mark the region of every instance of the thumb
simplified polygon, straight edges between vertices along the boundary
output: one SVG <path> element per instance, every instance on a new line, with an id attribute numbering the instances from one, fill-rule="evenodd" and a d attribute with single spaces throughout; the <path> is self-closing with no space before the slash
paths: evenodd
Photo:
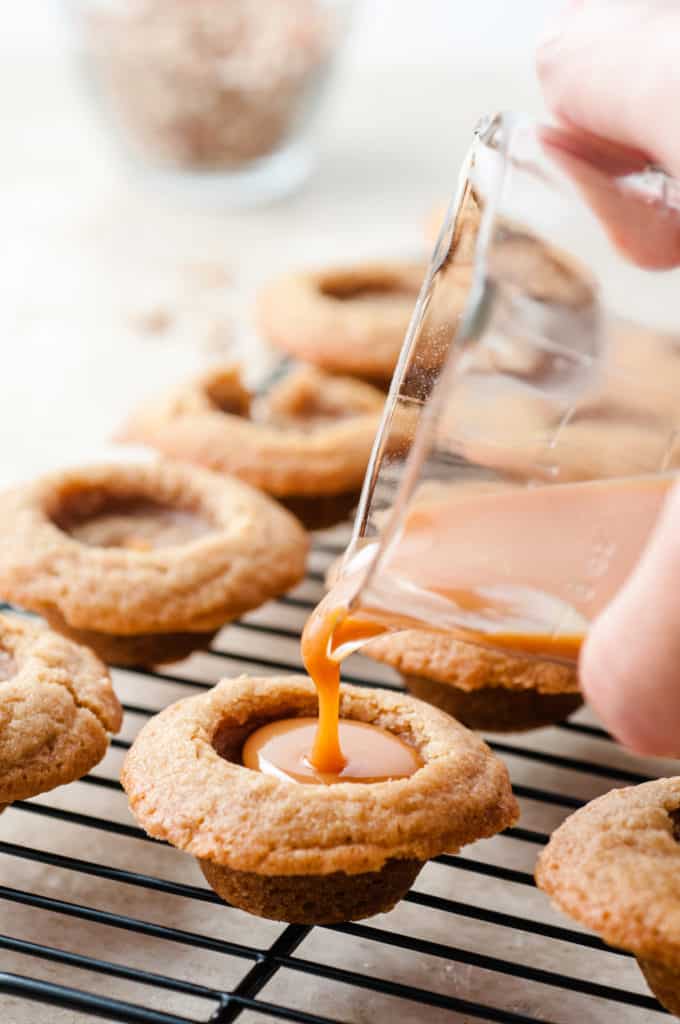
<path id="1" fill-rule="evenodd" d="M 680 135 L 675 129 L 680 98 L 680 77 L 677 73 L 677 41 L 680 36 L 680 5 L 674 0 L 574 0 L 547 31 L 537 53 L 537 69 L 547 104 L 558 118 L 572 126 L 642 151 L 674 175 L 680 176 Z"/>
<path id="2" fill-rule="evenodd" d="M 639 753 L 674 756 L 680 755 L 680 485 L 676 485 L 667 500 L 654 532 L 636 568 L 618 595 L 592 626 L 582 652 L 580 670 L 584 693 L 605 724 L 623 743 Z"/>

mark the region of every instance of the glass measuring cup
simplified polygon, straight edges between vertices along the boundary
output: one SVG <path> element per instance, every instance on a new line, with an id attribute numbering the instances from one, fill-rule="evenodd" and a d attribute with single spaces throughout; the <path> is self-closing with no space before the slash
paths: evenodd
<path id="1" fill-rule="evenodd" d="M 339 574 L 338 591 L 355 621 L 372 621 L 393 628 L 421 627 L 444 630 L 477 643 L 558 660 L 574 661 L 590 621 L 615 594 L 637 560 L 680 464 L 680 269 L 680 187 L 634 154 L 514 115 L 503 113 L 480 123 L 436 247 L 397 367 L 363 491 L 353 536 Z"/>

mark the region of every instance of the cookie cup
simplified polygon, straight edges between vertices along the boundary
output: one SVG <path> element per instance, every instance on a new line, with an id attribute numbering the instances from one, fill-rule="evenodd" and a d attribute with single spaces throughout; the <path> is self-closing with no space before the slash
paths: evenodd
<path id="1" fill-rule="evenodd" d="M 680 818 L 680 778 L 665 778 L 629 788 L 613 790 L 574 813 L 558 828 L 538 859 L 535 881 L 562 911 L 600 935 L 607 944 L 633 952 L 653 993 L 670 1012 L 680 1017 Z"/>
<path id="2" fill-rule="evenodd" d="M 207 644 L 220 626 L 293 586 L 303 577 L 309 541 L 296 519 L 270 499 L 240 482 L 192 466 L 160 462 L 149 464 L 116 464 L 64 470 L 0 495 L 0 593 L 5 599 L 43 615 L 55 629 L 95 650 L 111 663 L 140 665 L 173 660 Z"/>
<path id="3" fill-rule="evenodd" d="M 118 440 L 145 444 L 172 458 L 201 465 L 221 473 L 230 473 L 278 499 L 310 529 L 328 527 L 346 518 L 357 502 L 384 403 L 384 394 L 364 382 L 329 376 L 310 366 L 298 366 L 273 385 L 267 394 L 256 398 L 244 388 L 237 366 L 225 363 L 146 404 L 131 417 L 119 433 Z"/>
<path id="4" fill-rule="evenodd" d="M 238 907 L 264 917 L 300 923 L 328 923 L 357 919 L 390 909 L 404 895 L 427 859 L 508 828 L 519 816 L 505 767 L 479 738 L 433 708 L 407 696 L 346 686 L 341 690 L 341 716 L 377 725 L 416 747 L 425 764 L 410 778 L 381 783 L 341 783 L 330 786 L 291 783 L 245 768 L 240 761 L 244 742 L 253 731 L 270 721 L 316 714 L 315 686 L 305 677 L 226 679 L 208 693 L 172 705 L 144 727 L 127 756 L 121 777 L 133 814 L 150 835 L 169 842 L 197 857 L 207 880 L 221 897 Z"/>
<path id="5" fill-rule="evenodd" d="M 562 721 L 582 705 L 576 670 L 567 666 L 504 654 L 463 642 L 446 635 L 413 630 L 382 636 L 367 645 L 362 652 L 375 660 L 388 664 L 400 672 L 410 693 L 447 712 L 469 728 L 497 732 L 525 731 Z"/>
<path id="6" fill-rule="evenodd" d="M 258 326 L 263 336 L 275 346 L 296 357 L 332 373 L 348 374 L 385 386 L 389 383 L 399 355 L 426 269 L 423 264 L 382 262 L 287 273 L 267 284 L 258 294 L 256 309 Z"/>
<path id="7" fill-rule="evenodd" d="M 34 621 L 3 613 L 0 617 L 0 810 L 14 801 L 29 798 L 80 778 L 103 758 L 108 748 L 110 734 L 117 732 L 122 723 L 122 709 L 115 695 L 107 669 L 91 651 L 78 646 Z"/>

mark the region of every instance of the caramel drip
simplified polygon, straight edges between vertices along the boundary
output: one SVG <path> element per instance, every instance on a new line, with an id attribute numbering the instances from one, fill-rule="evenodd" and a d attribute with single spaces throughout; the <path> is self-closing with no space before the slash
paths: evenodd
<path id="1" fill-rule="evenodd" d="M 315 718 L 293 718 L 270 723 L 256 730 L 247 740 L 243 748 L 242 759 L 244 766 L 286 780 L 305 784 L 376 783 L 410 776 L 424 764 L 417 751 L 397 736 L 369 723 L 354 720 L 342 719 L 339 724 L 340 737 L 344 754 L 344 765 L 336 771 L 322 771 L 311 762 L 309 751 L 318 725 Z"/>
<path id="2" fill-rule="evenodd" d="M 309 760 L 320 773 L 338 774 L 346 764 L 339 731 L 339 697 L 340 665 L 343 659 L 371 640 L 387 632 L 416 628 L 423 629 L 424 624 L 416 619 L 362 606 L 351 613 L 346 605 L 334 603 L 338 600 L 335 587 L 312 613 L 305 626 L 302 637 L 302 658 L 308 673 L 316 685 L 319 703 L 319 719 Z M 580 635 L 558 635 L 519 633 L 476 633 L 462 629 L 459 634 L 430 628 L 430 632 L 444 632 L 465 641 L 530 656 L 572 661 L 577 660 L 584 637 Z M 449 596 L 461 607 L 482 607 L 475 594 L 451 591 Z"/>
<path id="3" fill-rule="evenodd" d="M 339 696 L 341 648 L 351 645 L 358 645 L 384 632 L 386 627 L 373 621 L 349 617 L 346 605 L 330 603 L 330 595 L 313 612 L 306 624 L 302 636 L 302 656 L 304 664 L 317 689 L 319 705 L 318 726 L 310 756 L 311 763 L 320 771 L 326 773 L 340 773 L 346 762 L 341 749 L 339 735 Z"/>

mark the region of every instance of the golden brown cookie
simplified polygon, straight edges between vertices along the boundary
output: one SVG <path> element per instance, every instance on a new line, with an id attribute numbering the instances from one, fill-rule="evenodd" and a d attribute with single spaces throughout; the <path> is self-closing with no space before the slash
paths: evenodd
<path id="1" fill-rule="evenodd" d="M 317 700 L 313 683 L 303 676 L 225 680 L 208 692 L 169 707 L 144 727 L 126 758 L 121 778 L 135 816 L 148 833 L 196 856 L 209 882 L 221 896 L 237 906 L 266 917 L 304 923 L 328 923 L 359 918 L 389 909 L 402 897 L 427 859 L 511 826 L 519 814 L 505 768 L 478 737 L 438 711 L 408 696 L 342 686 L 340 716 L 378 725 L 416 747 L 425 765 L 408 778 L 379 783 L 340 783 L 332 786 L 295 784 L 245 768 L 240 761 L 245 738 L 266 722 L 316 714 Z"/>
<path id="2" fill-rule="evenodd" d="M 117 732 L 122 722 L 122 710 L 113 690 L 107 669 L 92 652 L 56 634 L 42 625 L 13 615 L 1 614 L 0 619 L 0 807 L 29 798 L 80 778 L 102 759 L 107 750 L 109 734 Z"/>
<path id="3" fill-rule="evenodd" d="M 606 793 L 573 814 L 557 829 L 538 861 L 535 880 L 561 910 L 598 933 L 606 943 L 633 952 L 653 992 L 669 1011 L 680 1017 L 680 920 L 677 909 L 680 904 L 680 778 L 668 778 Z"/>
<path id="4" fill-rule="evenodd" d="M 125 426 L 118 439 L 147 444 L 172 457 L 233 474 L 278 498 L 310 527 L 329 525 L 345 517 L 357 501 L 382 411 L 384 394 L 362 381 L 331 377 L 311 367 L 298 367 L 272 387 L 268 394 L 256 399 L 243 387 L 238 369 L 232 365 L 218 367 L 141 409 Z"/>
<path id="5" fill-rule="evenodd" d="M 408 690 L 418 697 L 441 708 L 470 728 L 501 732 L 527 730 L 563 720 L 582 704 L 576 671 L 565 665 L 528 659 L 489 650 L 457 640 L 447 635 L 414 630 L 386 635 L 370 642 L 361 652 L 374 659 L 390 665 L 402 673 Z"/>
<path id="6" fill-rule="evenodd" d="M 5 599 L 40 613 L 58 630 L 92 647 L 108 660 L 124 664 L 146 664 L 172 660 L 206 644 L 223 624 L 299 582 L 304 573 L 308 542 L 303 530 L 291 515 L 266 496 L 240 482 L 190 466 L 158 462 L 150 465 L 109 465 L 62 471 L 0 495 L 0 592 Z"/>
<path id="7" fill-rule="evenodd" d="M 273 281 L 262 289 L 257 300 L 257 321 L 262 333 L 272 344 L 298 358 L 316 365 L 332 373 L 344 373 L 368 379 L 384 385 L 390 380 L 398 358 L 426 269 L 423 264 L 399 263 L 376 263 L 306 272 L 289 273 Z"/>

